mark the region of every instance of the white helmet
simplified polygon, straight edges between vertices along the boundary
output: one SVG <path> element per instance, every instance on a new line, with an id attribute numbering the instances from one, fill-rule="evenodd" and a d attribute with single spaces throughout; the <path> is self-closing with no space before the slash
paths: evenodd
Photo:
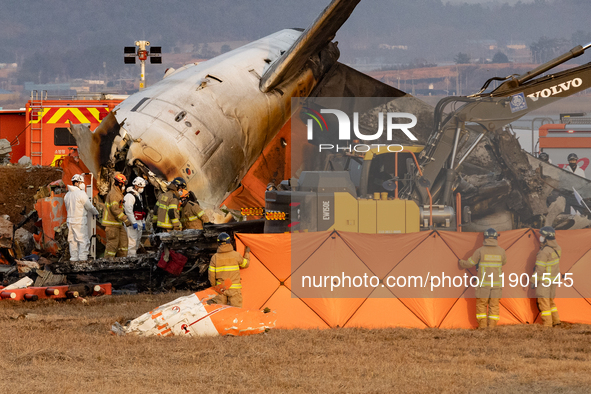
<path id="1" fill-rule="evenodd" d="M 141 177 L 137 177 L 133 180 L 132 185 L 137 186 L 141 188 L 145 187 L 147 185 L 147 181 L 143 178 Z"/>
<path id="2" fill-rule="evenodd" d="M 84 182 L 84 177 L 80 174 L 75 174 L 74 176 L 73 174 L 72 180 L 71 178 L 72 183 L 77 182 Z"/>

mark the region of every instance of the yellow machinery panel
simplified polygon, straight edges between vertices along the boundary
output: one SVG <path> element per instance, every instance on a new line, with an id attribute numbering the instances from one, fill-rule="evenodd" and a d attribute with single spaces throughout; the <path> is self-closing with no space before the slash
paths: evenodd
<path id="1" fill-rule="evenodd" d="M 358 232 L 358 200 L 350 194 L 346 192 L 336 192 L 334 195 L 334 224 L 331 229 L 339 231 Z"/>
<path id="2" fill-rule="evenodd" d="M 375 234 L 377 231 L 377 205 L 375 200 L 363 199 L 358 200 L 359 212 L 359 233 Z"/>
<path id="3" fill-rule="evenodd" d="M 411 233 L 420 231 L 420 212 L 419 208 L 415 202 L 411 200 L 383 200 L 357 199 L 345 192 L 334 193 L 334 224 L 328 230 L 333 230 L 364 233 L 368 234 L 385 233 Z"/>
<path id="4" fill-rule="evenodd" d="M 411 200 L 405 200 L 406 204 L 406 233 L 420 232 L 420 212 L 419 208 L 415 202 Z"/>
<path id="5" fill-rule="evenodd" d="M 397 199 L 398 200 L 380 200 L 376 201 L 377 205 L 377 233 L 406 233 L 406 201 Z"/>

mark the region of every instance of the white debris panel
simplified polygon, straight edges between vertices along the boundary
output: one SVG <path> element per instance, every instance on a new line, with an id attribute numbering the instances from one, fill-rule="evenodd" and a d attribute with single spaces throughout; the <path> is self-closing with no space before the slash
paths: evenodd
<path id="1" fill-rule="evenodd" d="M 265 313 L 257 310 L 248 310 L 227 305 L 209 304 L 212 299 L 232 284 L 228 283 L 211 288 L 186 296 L 177 299 L 142 315 L 123 326 L 117 323 L 113 324 L 112 331 L 118 335 L 133 334 L 140 336 L 223 336 L 227 335 L 234 336 L 243 336 L 263 333 L 267 330 L 275 326 L 276 316 L 274 312 Z"/>

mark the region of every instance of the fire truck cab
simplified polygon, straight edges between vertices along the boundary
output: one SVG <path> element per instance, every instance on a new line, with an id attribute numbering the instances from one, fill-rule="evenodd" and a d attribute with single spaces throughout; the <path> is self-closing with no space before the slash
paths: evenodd
<path id="1" fill-rule="evenodd" d="M 30 100 L 26 106 L 26 123 L 27 127 L 20 137 L 18 143 L 25 144 L 25 155 L 30 157 L 33 165 L 55 165 L 56 161 L 76 148 L 76 141 L 68 129 L 71 123 L 89 125 L 91 130 L 95 129 L 111 110 L 119 104 L 127 96 L 103 94 L 95 94 L 71 97 L 48 97 L 46 92 L 33 91 Z M 19 157 L 12 157 L 16 161 Z"/>
<path id="2" fill-rule="evenodd" d="M 578 157 L 578 166 L 585 171 L 587 176 L 591 176 L 591 168 L 588 169 L 591 157 L 591 117 L 585 117 L 584 114 L 561 114 L 561 124 L 545 124 L 539 127 L 539 146 L 540 152 L 548 153 L 551 163 L 561 168 L 568 166 L 568 162 L 567 158 L 570 153 L 575 153 Z"/>

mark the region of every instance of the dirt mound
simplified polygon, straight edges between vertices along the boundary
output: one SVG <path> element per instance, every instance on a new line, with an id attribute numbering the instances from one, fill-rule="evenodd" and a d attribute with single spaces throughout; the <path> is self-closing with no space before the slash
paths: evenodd
<path id="1" fill-rule="evenodd" d="M 34 166 L 30 167 L 16 166 L 12 165 L 10 166 L 0 166 L 0 215 L 9 215 L 12 222 L 16 224 L 24 217 L 20 213 L 26 208 L 27 213 L 33 209 L 34 202 L 33 197 L 39 187 L 44 186 L 62 177 L 62 168 Z"/>

